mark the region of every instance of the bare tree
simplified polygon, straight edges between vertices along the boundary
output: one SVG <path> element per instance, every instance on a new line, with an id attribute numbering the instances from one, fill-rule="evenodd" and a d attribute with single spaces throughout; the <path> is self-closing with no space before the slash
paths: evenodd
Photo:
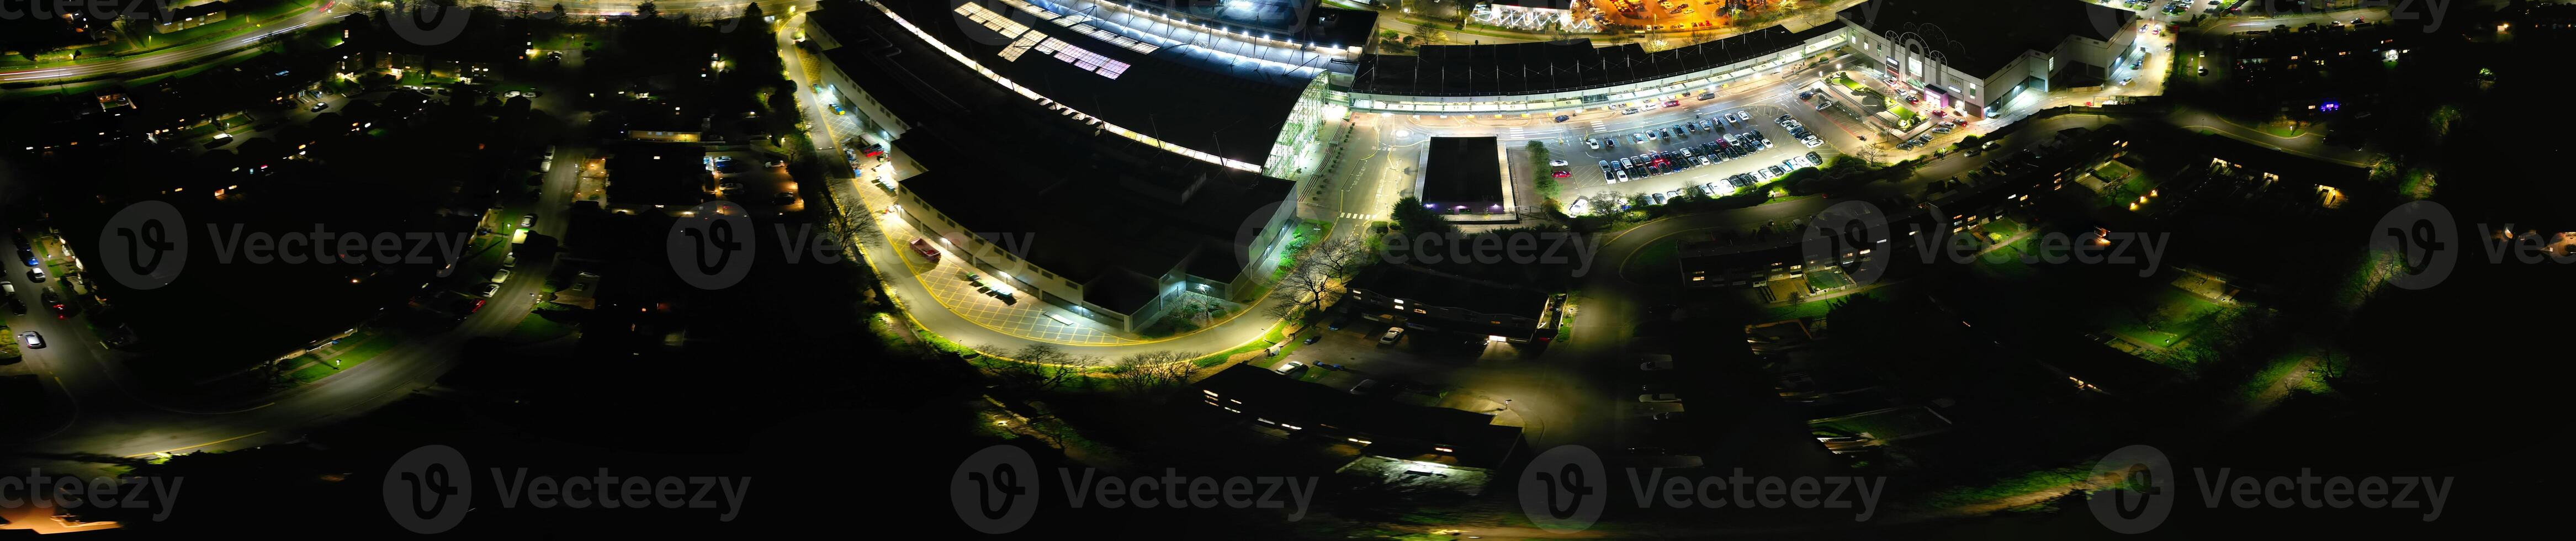
<path id="1" fill-rule="evenodd" d="M 1122 373 L 1115 385 L 1133 394 L 1143 395 L 1162 392 L 1186 382 L 1197 367 L 1189 361 L 1198 357 L 1199 353 L 1162 350 L 1129 355 L 1116 360 L 1114 365 L 1120 368 Z"/>
<path id="2" fill-rule="evenodd" d="M 1373 255 L 1364 243 L 1355 235 L 1323 241 L 1312 245 L 1306 257 L 1317 263 L 1319 271 L 1331 278 L 1346 278 L 1374 262 Z"/>

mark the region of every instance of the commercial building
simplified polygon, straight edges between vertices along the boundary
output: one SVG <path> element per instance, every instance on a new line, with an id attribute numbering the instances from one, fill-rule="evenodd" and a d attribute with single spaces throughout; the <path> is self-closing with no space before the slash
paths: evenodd
<path id="1" fill-rule="evenodd" d="M 1494 424 L 1492 414 L 1437 407 L 1402 405 L 1290 378 L 1258 366 L 1237 364 L 1198 382 L 1192 391 L 1206 406 L 1230 416 L 1248 417 L 1263 428 L 1283 431 L 1291 437 L 1360 445 L 1364 454 L 1404 458 L 1432 455 L 1428 461 L 1471 467 L 1491 467 L 1503 464 L 1521 444 L 1521 428 Z"/>
<path id="2" fill-rule="evenodd" d="M 1085 31 L 1082 22 L 1012 26 L 1027 18 L 995 18 L 979 4 L 829 2 L 809 16 L 808 35 L 827 62 L 826 90 L 848 102 L 889 145 L 895 218 L 942 252 L 996 279 L 987 281 L 1070 316 L 1087 318 L 1130 333 L 1148 328 L 1186 294 L 1235 303 L 1257 289 L 1276 263 L 1280 241 L 1292 225 L 1291 182 L 1256 173 L 1272 149 L 1267 141 L 1296 107 L 1305 87 L 1265 84 L 1259 72 L 1214 73 L 1138 51 L 1153 46 L 1139 41 L 1116 42 Z M 1118 127 L 1107 115 L 1162 129 L 1174 140 Z M 921 26 L 905 20 L 907 12 L 940 22 Z M 1217 145 L 1240 136 L 1263 144 Z M 959 14 L 976 24 L 949 24 Z"/>
<path id="3" fill-rule="evenodd" d="M 1336 75 L 1335 86 L 1349 88 L 1351 110 L 1416 113 L 1559 114 L 1576 111 L 1644 107 L 1782 73 L 1794 63 L 1842 45 L 1850 38 L 1836 25 L 1821 25 L 1799 31 L 1773 26 L 1722 39 L 1651 53 L 1633 42 L 1597 48 L 1586 38 L 1547 42 L 1482 45 L 1437 45 L 1420 47 L 1417 56 L 1368 55 L 1359 60 L 1356 71 L 1345 79 Z"/>
<path id="4" fill-rule="evenodd" d="M 2036 0 L 2008 9 L 1972 9 L 1925 0 L 1871 0 L 1839 12 L 1834 22 L 1811 27 L 1773 26 L 1717 40 L 1649 53 L 1638 43 L 1596 47 L 1586 38 L 1542 43 L 1424 46 L 1417 55 L 1366 55 L 1350 76 L 1335 75 L 1334 86 L 1347 89 L 1352 110 L 1411 113 L 1552 115 L 1588 111 L 1646 108 L 1739 84 L 1812 73 L 1837 50 L 1849 50 L 1856 60 L 1872 64 L 1930 92 L 1937 105 L 1987 117 L 2001 114 L 2020 95 L 2104 84 L 2112 66 L 2136 58 L 2137 17 L 2131 12 L 2077 0 Z"/>
<path id="5" fill-rule="evenodd" d="M 1510 168 L 1497 137 L 1434 137 L 1429 140 L 1420 163 L 1424 164 L 1422 173 L 1416 180 L 1414 191 L 1425 207 L 1452 218 L 1468 218 L 1494 214 L 1511 215 L 1517 208 Z"/>
<path id="6" fill-rule="evenodd" d="M 921 44 L 926 57 L 901 59 L 908 69 L 923 69 L 934 60 L 947 63 L 938 68 L 966 70 L 979 86 L 997 87 L 1054 115 L 1150 146 L 1212 164 L 1284 178 L 1294 174 L 1301 155 L 1318 152 L 1322 123 L 1340 119 L 1324 106 L 1320 69 L 1241 57 L 1131 28 L 1114 22 L 1022 0 L 954 4 L 939 0 L 832 0 L 808 15 L 808 37 L 837 65 L 852 63 L 829 52 L 840 49 L 843 57 L 874 51 L 847 50 L 848 34 L 878 22 L 890 22 L 890 38 Z M 836 68 L 820 80 L 832 97 L 866 115 L 867 135 L 885 143 L 919 121 L 877 105 L 882 96 L 864 96 L 846 68 Z"/>
<path id="7" fill-rule="evenodd" d="M 658 212 L 668 214 L 686 211 L 709 199 L 707 191 L 711 186 L 712 176 L 706 165 L 704 147 L 692 144 L 641 142 L 626 142 L 613 145 L 603 150 L 608 177 L 605 189 L 606 209 L 628 213 Z"/>
<path id="8" fill-rule="evenodd" d="M 1978 112 L 1990 116 L 2002 113 L 2012 101 L 2028 92 L 2033 96 L 2060 89 L 2100 86 L 2108 81 L 2112 68 L 2142 56 L 2134 43 L 2139 31 L 2136 13 L 2080 0 L 2040 0 L 2018 3 L 2010 9 L 1974 9 L 1935 0 L 1872 0 L 1837 13 L 1858 48 L 1858 55 L 1878 63 L 1883 70 L 1929 92 L 1925 98 L 1941 108 Z"/>
<path id="9" fill-rule="evenodd" d="M 1444 274 L 1405 265 L 1381 264 L 1366 269 L 1349 281 L 1340 308 L 1367 319 L 1407 328 L 1488 336 L 1494 340 L 1520 343 L 1553 340 L 1561 323 L 1564 296 Z"/>

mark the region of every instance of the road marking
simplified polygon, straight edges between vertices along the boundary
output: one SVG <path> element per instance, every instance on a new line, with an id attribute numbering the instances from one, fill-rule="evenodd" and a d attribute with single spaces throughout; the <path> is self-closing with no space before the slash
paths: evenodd
<path id="1" fill-rule="evenodd" d="M 197 448 L 205 447 L 230 442 L 263 434 L 267 431 L 261 431 L 248 434 L 202 444 L 187 446 L 152 452 L 131 455 L 127 455 L 128 458 L 139 458 Z"/>
<path id="2" fill-rule="evenodd" d="M 1346 212 L 1339 213 L 1341 218 L 1350 219 L 1355 219 L 1365 221 L 1372 220 L 1377 216 L 1373 214 L 1362 214 Z"/>

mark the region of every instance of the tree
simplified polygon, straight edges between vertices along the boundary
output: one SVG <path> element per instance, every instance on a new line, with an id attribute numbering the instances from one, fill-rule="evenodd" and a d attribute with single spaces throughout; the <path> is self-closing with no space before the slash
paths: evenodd
<path id="1" fill-rule="evenodd" d="M 1443 233 L 1455 231 L 1455 227 L 1441 218 L 1438 212 L 1425 207 L 1421 201 L 1414 197 L 1406 197 L 1401 199 L 1391 208 L 1388 216 L 1405 234 L 1414 235 Z"/>
<path id="2" fill-rule="evenodd" d="M 1147 395 L 1163 392 L 1186 382 L 1197 368 L 1191 361 L 1201 353 L 1162 350 L 1129 355 L 1116 360 L 1115 365 L 1122 374 L 1113 385 L 1132 394 Z"/>

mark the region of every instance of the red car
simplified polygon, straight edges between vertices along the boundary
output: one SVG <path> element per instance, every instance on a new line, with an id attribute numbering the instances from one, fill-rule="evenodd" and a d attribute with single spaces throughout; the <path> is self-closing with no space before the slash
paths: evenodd
<path id="1" fill-rule="evenodd" d="M 910 247 L 928 259 L 935 263 L 940 259 L 941 255 L 939 251 L 931 246 L 925 239 L 916 238 L 910 242 Z"/>
<path id="2" fill-rule="evenodd" d="M 1552 176 L 1556 178 L 1563 178 L 1570 177 L 1570 173 L 1567 171 L 1559 170 L 1552 172 Z"/>
<path id="3" fill-rule="evenodd" d="M 1663 103 L 1663 107 L 1675 107 L 1679 105 L 1679 100 L 1669 100 Z"/>

